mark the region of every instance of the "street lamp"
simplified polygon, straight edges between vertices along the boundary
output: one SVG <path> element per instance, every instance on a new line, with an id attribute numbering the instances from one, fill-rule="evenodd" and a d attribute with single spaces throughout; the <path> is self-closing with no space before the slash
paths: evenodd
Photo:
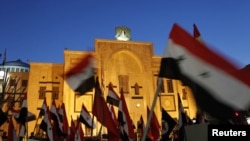
<path id="1" fill-rule="evenodd" d="M 3 81 L 4 75 L 4 71 L 1 70 L 0 73 L 0 92 L 2 95 L 3 91 Z"/>

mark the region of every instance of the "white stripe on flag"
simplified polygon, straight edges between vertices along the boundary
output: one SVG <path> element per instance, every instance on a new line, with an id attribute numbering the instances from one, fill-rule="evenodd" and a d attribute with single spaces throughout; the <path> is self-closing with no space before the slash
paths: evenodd
<path id="1" fill-rule="evenodd" d="M 74 90 L 76 90 L 82 83 L 83 82 L 92 77 L 93 77 L 93 73 L 94 65 L 93 63 L 89 63 L 89 65 L 85 68 L 83 68 L 82 72 L 74 74 L 67 78 L 66 80 L 69 86 Z M 92 59 L 91 62 L 93 62 L 92 60 L 94 59 Z"/>
<path id="2" fill-rule="evenodd" d="M 87 111 L 83 108 L 82 107 L 81 113 L 80 117 L 81 115 L 84 121 L 85 119 L 86 124 L 89 124 L 87 125 L 93 128 L 95 128 L 95 126 L 96 126 L 94 122 L 92 125 L 92 121 L 93 119 Z"/>
<path id="3" fill-rule="evenodd" d="M 200 86 L 209 93 L 209 95 L 222 103 L 229 106 L 235 110 L 248 110 L 250 105 L 250 83 L 249 74 L 241 71 L 232 63 L 225 57 L 209 48 L 195 39 L 186 31 L 176 24 L 175 23 L 170 34 L 168 43 L 165 55 L 167 57 L 171 57 L 177 60 L 182 74 L 187 77 Z M 203 93 L 198 93 L 201 95 Z"/>
<path id="4" fill-rule="evenodd" d="M 183 46 L 177 44 L 172 40 L 170 39 L 168 43 L 168 52 L 170 53 L 171 57 L 177 58 L 181 56 L 185 56 L 184 60 L 179 62 L 179 65 L 182 72 L 184 74 L 194 81 L 195 82 L 199 84 L 211 92 L 212 96 L 216 98 L 216 99 L 233 107 L 239 110 L 246 110 L 246 108 L 249 108 L 250 100 L 250 87 L 241 81 L 229 74 L 223 70 L 203 60 L 203 58 L 198 57 L 193 54 Z M 210 76 L 205 78 L 202 75 L 202 74 L 206 73 Z"/>

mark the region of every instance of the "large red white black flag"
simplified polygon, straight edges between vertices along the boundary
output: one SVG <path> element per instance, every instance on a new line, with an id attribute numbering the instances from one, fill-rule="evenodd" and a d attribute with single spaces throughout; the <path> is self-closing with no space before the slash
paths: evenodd
<path id="1" fill-rule="evenodd" d="M 67 71 L 65 75 L 67 84 L 76 92 L 78 92 L 81 94 L 85 94 L 85 93 L 93 88 L 94 88 L 95 84 L 94 71 L 94 57 L 90 54 L 88 54 L 84 56 L 81 59 L 74 67 Z"/>
<path id="2" fill-rule="evenodd" d="M 191 88 L 194 95 L 197 103 L 200 108 L 212 116 L 222 119 L 228 119 L 234 116 L 234 110 L 241 111 L 248 110 L 250 105 L 250 83 L 249 74 L 241 71 L 232 63 L 227 59 L 220 54 L 210 49 L 205 45 L 198 41 L 182 28 L 178 25 L 174 24 L 170 34 L 165 54 L 161 61 L 161 65 L 159 75 L 159 77 L 164 77 L 181 80 L 183 83 Z"/>

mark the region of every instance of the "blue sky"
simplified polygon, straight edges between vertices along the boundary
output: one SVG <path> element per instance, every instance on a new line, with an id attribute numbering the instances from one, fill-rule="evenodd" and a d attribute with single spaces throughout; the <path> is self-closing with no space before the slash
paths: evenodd
<path id="1" fill-rule="evenodd" d="M 154 46 L 154 51 L 155 55 L 163 55 L 168 39 L 169 33 L 174 23 L 178 23 L 180 25 L 192 34 L 193 26 L 194 22 L 198 27 L 200 32 L 205 42 L 233 60 L 240 68 L 250 63 L 250 1 L 220 0 L 159 0 L 155 1 L 151 0 L 58 0 L 0 0 L 0 53 L 3 53 L 6 47 L 7 53 L 7 61 L 20 59 L 25 62 L 28 60 L 32 62 L 40 62 L 63 63 L 63 49 L 84 51 L 93 50 L 94 46 L 94 41 L 96 38 L 103 39 L 115 39 L 115 26 L 128 26 L 131 30 L 131 37 L 133 41 L 146 42 L 152 42 Z"/>

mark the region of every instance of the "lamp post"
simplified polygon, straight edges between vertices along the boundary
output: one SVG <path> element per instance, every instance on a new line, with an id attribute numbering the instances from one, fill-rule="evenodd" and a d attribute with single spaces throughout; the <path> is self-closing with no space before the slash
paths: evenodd
<path id="1" fill-rule="evenodd" d="M 5 100 L 5 93 L 6 95 L 5 90 L 7 83 L 8 78 L 7 75 L 7 69 L 6 71 L 3 64 L 2 67 L 0 71 L 0 106 L 2 107 Z"/>

